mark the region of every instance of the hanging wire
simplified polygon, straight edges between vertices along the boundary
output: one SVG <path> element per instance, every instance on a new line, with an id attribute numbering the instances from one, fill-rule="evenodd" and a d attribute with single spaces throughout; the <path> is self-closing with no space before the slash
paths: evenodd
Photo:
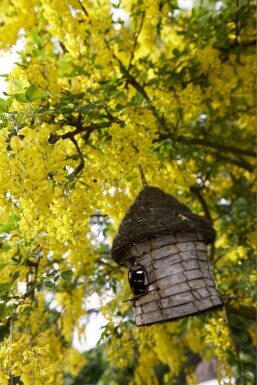
<path id="1" fill-rule="evenodd" d="M 141 165 L 139 165 L 139 169 L 140 173 L 143 186 L 144 187 L 148 187 L 148 183 L 147 183 L 143 169 Z"/>

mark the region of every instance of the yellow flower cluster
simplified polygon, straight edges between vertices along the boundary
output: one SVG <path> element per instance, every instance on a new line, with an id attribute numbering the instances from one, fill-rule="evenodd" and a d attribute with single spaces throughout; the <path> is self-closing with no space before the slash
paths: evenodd
<path id="1" fill-rule="evenodd" d="M 53 368 L 51 361 L 49 357 L 50 347 L 49 345 L 41 346 L 31 346 L 31 341 L 29 336 L 25 334 L 18 336 L 13 342 L 10 337 L 1 344 L 0 353 L 0 380 L 2 385 L 7 385 L 12 377 L 13 376 L 19 376 L 24 385 L 31 385 L 33 382 L 35 385 L 52 384 L 54 383 Z"/>
<path id="2" fill-rule="evenodd" d="M 234 347 L 231 338 L 230 332 L 228 327 L 222 314 L 220 313 L 218 317 L 214 317 L 210 319 L 208 323 L 205 327 L 206 336 L 205 337 L 205 343 L 210 344 L 214 347 L 214 353 L 218 360 L 218 381 L 220 385 L 222 384 L 222 379 L 227 378 L 230 382 L 226 383 L 229 385 L 232 385 L 232 370 L 230 365 L 227 359 L 227 352 L 229 349 L 232 353 L 234 351 Z"/>

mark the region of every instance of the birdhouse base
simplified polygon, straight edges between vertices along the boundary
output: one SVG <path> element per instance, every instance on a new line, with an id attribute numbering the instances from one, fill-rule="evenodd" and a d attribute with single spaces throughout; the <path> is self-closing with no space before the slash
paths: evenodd
<path id="1" fill-rule="evenodd" d="M 143 266 L 147 273 L 148 283 L 148 292 L 137 298 L 135 298 L 134 303 L 136 318 L 136 325 L 139 326 L 165 322 L 219 308 L 223 306 L 223 301 L 216 290 L 214 280 L 214 276 L 209 264 L 207 254 L 207 247 L 201 234 L 197 233 L 180 233 L 180 234 L 165 236 L 153 239 L 133 246 L 125 257 L 124 263 L 129 268 L 135 263 L 140 266 Z"/>

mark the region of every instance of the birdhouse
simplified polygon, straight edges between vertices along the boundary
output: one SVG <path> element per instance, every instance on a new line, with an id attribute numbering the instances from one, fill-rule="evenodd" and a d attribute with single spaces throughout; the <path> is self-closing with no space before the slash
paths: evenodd
<path id="1" fill-rule="evenodd" d="M 136 325 L 138 326 L 169 321 L 222 307 L 223 302 L 215 287 L 214 276 L 208 261 L 207 250 L 207 244 L 213 241 L 215 237 L 215 231 L 206 219 L 191 212 L 187 207 L 172 196 L 155 187 L 145 187 L 139 194 L 122 221 L 113 242 L 112 249 L 112 256 L 115 261 L 128 269 L 128 279 L 133 296 L 132 301 L 135 308 Z"/>

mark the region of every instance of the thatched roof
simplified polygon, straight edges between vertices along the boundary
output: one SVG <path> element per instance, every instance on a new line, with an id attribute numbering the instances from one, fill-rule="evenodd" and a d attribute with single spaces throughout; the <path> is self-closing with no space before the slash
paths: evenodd
<path id="1" fill-rule="evenodd" d="M 122 259 L 124 259 L 124 253 L 134 245 L 142 242 L 151 239 L 161 236 L 177 233 L 198 232 L 203 235 L 207 243 L 213 241 L 215 237 L 215 232 L 207 219 L 192 213 L 188 207 L 178 201 L 177 199 L 158 188 L 149 186 L 144 188 L 139 194 L 134 202 L 127 212 L 119 227 L 118 231 L 114 239 L 112 247 L 112 256 L 115 261 L 122 264 Z"/>

